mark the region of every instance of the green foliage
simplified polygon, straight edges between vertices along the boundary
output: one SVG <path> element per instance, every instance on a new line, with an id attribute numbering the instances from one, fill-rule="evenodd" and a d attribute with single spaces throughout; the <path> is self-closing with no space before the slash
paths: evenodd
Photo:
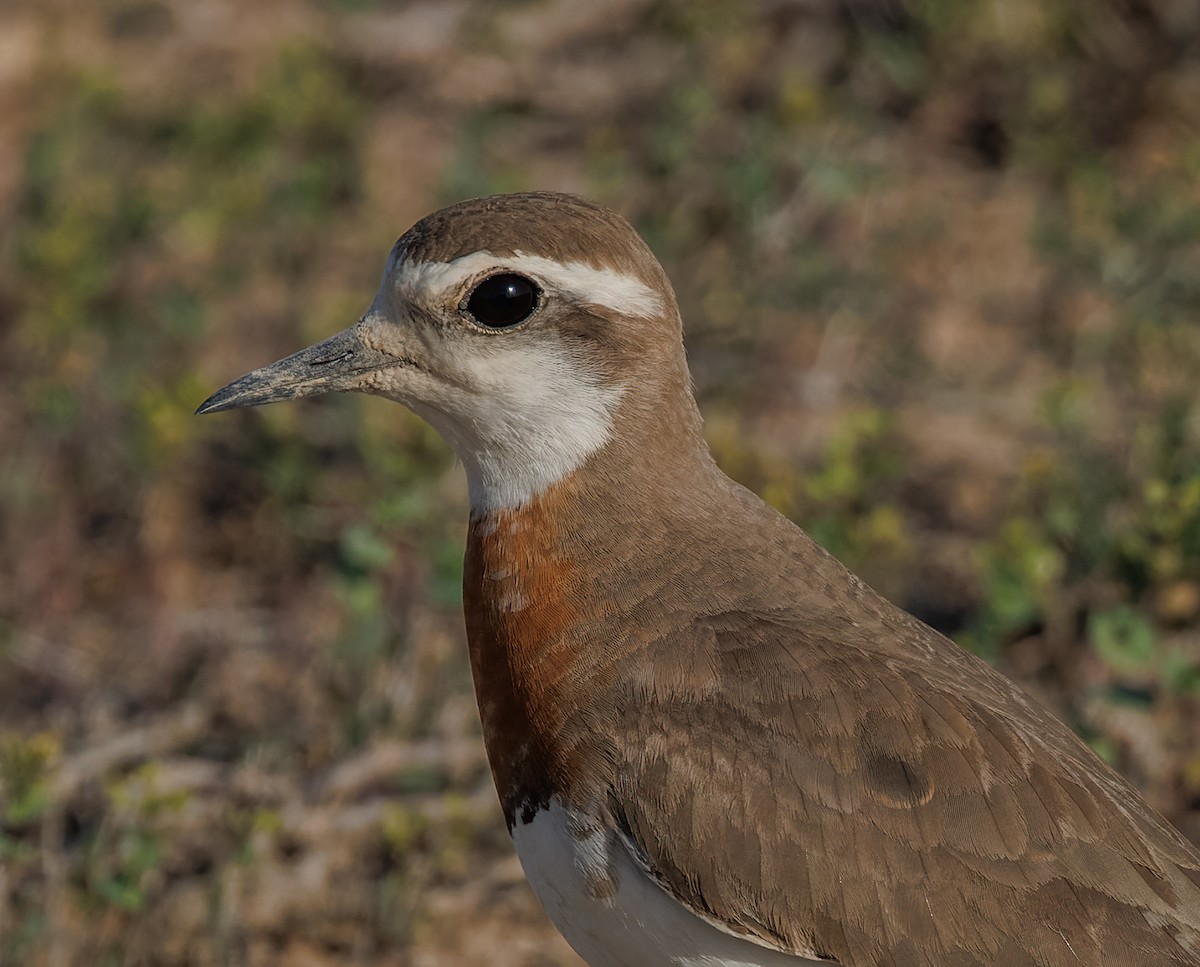
<path id="1" fill-rule="evenodd" d="M 979 555 L 984 587 L 984 605 L 969 632 L 962 637 L 962 642 L 982 654 L 994 657 L 1000 645 L 1041 622 L 1059 590 L 1065 563 L 1061 550 L 1047 538 L 1035 520 L 1017 516 L 1006 521 L 997 538 L 984 546 Z"/>
<path id="2" fill-rule="evenodd" d="M 520 103 L 483 106 L 458 129 L 456 149 L 443 175 L 439 196 L 447 203 L 467 198 L 533 189 L 520 161 L 506 156 L 495 147 L 509 142 L 514 130 L 523 130 L 529 122 L 528 112 Z"/>
<path id="3" fill-rule="evenodd" d="M 124 912 L 135 913 L 142 909 L 147 901 L 147 884 L 152 874 L 158 869 L 162 859 L 162 847 L 159 837 L 146 831 L 134 828 L 97 841 L 89 858 L 86 885 L 88 894 Z"/>
<path id="4" fill-rule="evenodd" d="M 1145 616 L 1129 606 L 1120 606 L 1111 610 L 1094 612 L 1088 617 L 1088 638 L 1095 653 L 1119 675 L 1135 674 L 1144 670 L 1154 656 L 1156 641 L 1155 631 Z"/>
<path id="5" fill-rule="evenodd" d="M 898 488 L 904 468 L 901 449 L 894 423 L 882 409 L 863 409 L 846 416 L 828 443 L 821 463 L 802 480 L 802 509 L 798 515 L 814 539 L 853 569 L 882 584 L 888 580 L 886 575 L 900 573 L 911 549 L 904 516 L 898 502 Z"/>
<path id="6" fill-rule="evenodd" d="M 708 424 L 708 438 L 715 457 L 726 473 L 760 493 L 767 502 L 802 525 L 816 541 L 872 583 L 892 593 L 901 590 L 895 579 L 913 551 L 900 501 L 904 468 L 902 444 L 893 419 L 881 409 L 864 408 L 849 412 L 840 422 L 811 469 L 802 473 L 783 463 L 771 462 L 746 446 L 736 423 L 714 420 Z"/>
<path id="7" fill-rule="evenodd" d="M 360 517 L 342 529 L 333 556 L 335 565 L 329 581 L 342 607 L 341 633 L 329 644 L 328 657 L 337 692 L 344 697 L 344 732 L 351 745 L 362 744 L 371 734 L 390 727 L 393 718 L 390 697 L 376 687 L 379 666 L 401 653 L 407 645 L 405 630 L 395 622 L 396 599 L 403 591 L 397 586 L 396 549 L 421 562 L 420 586 L 423 595 L 437 607 L 460 607 L 462 576 L 462 533 L 455 515 L 451 514 L 442 482 L 452 462 L 447 447 L 425 423 L 390 404 L 371 402 L 356 408 L 358 418 L 344 428 L 355 441 L 363 463 Z"/>
<path id="8" fill-rule="evenodd" d="M 14 911 L 19 914 L 11 928 L 0 934 L 0 965 L 7 967 L 29 963 L 31 957 L 40 946 L 44 936 L 46 925 L 46 917 L 43 911 L 34 909 L 25 909 L 23 904 Z"/>
<path id="9" fill-rule="evenodd" d="M 80 432 L 85 406 L 131 406 L 141 419 L 128 427 L 136 434 L 118 440 L 132 465 L 173 451 L 188 437 L 178 416 L 202 383 L 186 364 L 206 326 L 206 306 L 248 280 L 247 269 L 269 259 L 268 271 L 296 273 L 335 209 L 354 198 L 359 106 L 326 57 L 311 47 L 285 51 L 249 95 L 217 97 L 187 104 L 131 102 L 112 81 L 87 74 L 61 81 L 57 108 L 30 141 L 18 215 L 6 242 L 15 267 L 20 307 L 16 328 L 29 371 L 25 400 L 31 418 L 68 438 Z M 153 280 L 129 298 L 138 271 Z"/>
<path id="10" fill-rule="evenodd" d="M 384 655 L 389 644 L 393 639 L 383 607 L 382 577 L 392 558 L 392 552 L 371 529 L 362 524 L 352 524 L 343 532 L 338 555 L 340 578 L 339 591 L 346 608 L 348 625 L 335 647 L 341 658 L 364 668 L 370 668 Z"/>
<path id="11" fill-rule="evenodd" d="M 982 552 L 985 606 L 971 630 L 971 642 L 989 653 L 1017 634 L 1078 616 L 1087 620 L 1091 645 L 1118 675 L 1134 671 L 1156 656 L 1154 625 L 1174 620 L 1155 604 L 1175 589 L 1177 598 L 1200 579 L 1200 443 L 1193 428 L 1185 430 L 1170 410 L 1132 429 L 1124 453 L 1101 440 L 1091 423 L 1057 423 L 1054 442 L 1026 465 L 1013 499 L 1014 514 Z M 1187 604 L 1177 620 L 1193 620 Z M 1177 669 L 1170 674 L 1176 681 L 1187 674 Z"/>
<path id="12" fill-rule="evenodd" d="M 125 776 L 115 778 L 106 784 L 108 807 L 104 821 L 89 834 L 84 857 L 82 873 L 86 896 L 128 914 L 135 914 L 146 906 L 161 883 L 164 854 L 162 823 L 187 805 L 191 795 L 181 790 L 161 791 L 158 787 L 158 769 L 152 762 Z"/>
<path id="13" fill-rule="evenodd" d="M 964 639 L 989 654 L 1031 629 L 1085 627 L 1090 647 L 1115 677 L 1193 693 L 1200 658 L 1164 641 L 1167 631 L 1197 622 L 1194 596 L 1200 585 L 1200 409 L 1196 404 L 1195 379 L 1200 363 L 1194 316 L 1200 299 L 1200 200 L 1194 190 L 1194 161 L 1184 152 L 1137 181 L 1129 180 L 1110 159 L 1094 151 L 1090 134 L 1062 115 L 1075 112 L 1072 87 L 1082 76 L 1051 72 L 1030 81 L 1030 125 L 1014 127 L 1032 146 L 1028 157 L 1062 180 L 1063 190 L 1040 209 L 1032 241 L 1042 258 L 1055 267 L 1063 305 L 1083 300 L 1092 307 L 1090 323 L 1067 335 L 1055 334 L 1051 349 L 1070 363 L 1071 375 L 1062 377 L 1043 401 L 1045 445 L 1021 468 L 1008 519 L 981 552 L 984 607 Z M 1087 29 L 1081 22 L 1049 16 L 1044 22 L 1051 54 Z"/>
<path id="14" fill-rule="evenodd" d="M 59 741 L 47 732 L 29 736 L 14 736 L 0 737 L 0 826 L 25 827 L 36 821 L 50 804 L 49 773 L 61 753 Z"/>

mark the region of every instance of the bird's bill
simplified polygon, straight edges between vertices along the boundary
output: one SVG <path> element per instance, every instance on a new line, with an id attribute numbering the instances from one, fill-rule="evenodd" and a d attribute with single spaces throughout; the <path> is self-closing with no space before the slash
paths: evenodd
<path id="1" fill-rule="evenodd" d="M 360 337 L 361 327 L 356 325 L 310 347 L 246 374 L 216 391 L 197 408 L 196 413 L 201 414 L 355 389 L 362 383 L 364 376 L 397 363 L 396 358 L 364 345 Z"/>

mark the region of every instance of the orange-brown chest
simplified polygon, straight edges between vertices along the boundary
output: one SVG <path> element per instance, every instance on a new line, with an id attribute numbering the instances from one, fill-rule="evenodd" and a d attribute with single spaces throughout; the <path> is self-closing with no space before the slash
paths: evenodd
<path id="1" fill-rule="evenodd" d="M 464 606 L 473 676 L 491 767 L 510 828 L 519 812 L 540 809 L 577 779 L 568 726 L 585 695 L 588 662 L 580 638 L 586 608 L 584 576 L 563 525 L 562 508 L 554 498 L 545 496 L 520 509 L 494 512 L 471 522 L 464 571 Z"/>

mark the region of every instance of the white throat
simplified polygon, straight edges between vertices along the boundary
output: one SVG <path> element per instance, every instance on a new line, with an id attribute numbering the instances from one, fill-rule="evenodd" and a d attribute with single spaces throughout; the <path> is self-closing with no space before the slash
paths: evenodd
<path id="1" fill-rule="evenodd" d="M 571 474 L 608 443 L 624 388 L 619 385 L 603 385 L 561 346 L 546 342 L 534 351 L 529 345 L 494 351 L 484 358 L 465 362 L 464 385 L 453 389 L 454 398 L 440 407 L 438 399 L 409 404 L 449 442 L 466 469 L 473 515 L 519 507 Z"/>

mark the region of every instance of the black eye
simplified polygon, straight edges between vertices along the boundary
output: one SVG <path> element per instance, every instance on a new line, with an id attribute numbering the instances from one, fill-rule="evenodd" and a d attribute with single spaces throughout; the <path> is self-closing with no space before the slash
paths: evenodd
<path id="1" fill-rule="evenodd" d="M 500 329 L 515 326 L 529 317 L 537 307 L 540 295 L 537 285 L 529 279 L 513 273 L 502 273 L 488 277 L 479 283 L 469 297 L 466 304 L 467 310 L 480 325 L 490 328 Z"/>

